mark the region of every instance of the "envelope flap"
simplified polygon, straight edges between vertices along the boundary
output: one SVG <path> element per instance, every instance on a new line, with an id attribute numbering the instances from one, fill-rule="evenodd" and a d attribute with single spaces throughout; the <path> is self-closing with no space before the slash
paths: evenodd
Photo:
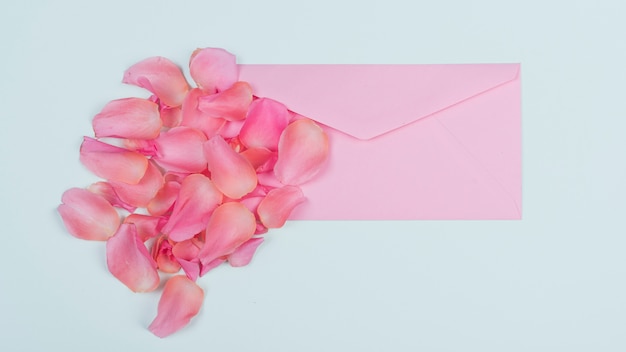
<path id="1" fill-rule="evenodd" d="M 356 138 L 367 140 L 418 120 L 517 78 L 520 64 L 452 64 L 430 65 L 308 65 L 240 65 L 240 80 L 249 82 L 256 96 L 272 98 L 283 103 L 291 110 Z"/>

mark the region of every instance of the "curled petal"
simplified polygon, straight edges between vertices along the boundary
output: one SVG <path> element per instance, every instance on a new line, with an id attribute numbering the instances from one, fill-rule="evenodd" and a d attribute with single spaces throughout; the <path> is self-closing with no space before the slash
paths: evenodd
<path id="1" fill-rule="evenodd" d="M 202 131 L 209 138 L 210 138 L 217 134 L 227 121 L 221 118 L 216 118 L 209 114 L 207 114 L 198 109 L 199 98 L 205 94 L 201 89 L 196 88 L 189 91 L 182 105 L 182 118 L 181 125 L 195 128 Z"/>
<path id="2" fill-rule="evenodd" d="M 175 273 L 180 270 L 181 266 L 172 253 L 172 244 L 167 240 L 167 236 L 160 236 L 153 245 L 151 254 L 156 263 L 159 270 L 165 273 Z"/>
<path id="3" fill-rule="evenodd" d="M 188 278 L 194 281 L 200 276 L 200 261 L 197 257 L 202 245 L 195 237 L 188 240 L 182 241 L 175 244 L 172 249 L 172 253 L 179 263 L 185 272 Z"/>
<path id="4" fill-rule="evenodd" d="M 268 149 L 260 147 L 260 148 L 255 147 L 244 150 L 241 154 L 247 159 L 256 171 L 260 173 L 273 170 L 275 164 L 277 159 L 277 154 L 273 152 Z"/>
<path id="5" fill-rule="evenodd" d="M 170 128 L 176 127 L 180 125 L 182 121 L 182 107 L 173 107 L 163 106 L 160 110 L 160 116 L 163 126 Z"/>
<path id="6" fill-rule="evenodd" d="M 320 171 L 328 156 L 328 138 L 324 131 L 314 122 L 308 119 L 301 119 L 293 122 L 284 130 L 279 142 L 278 149 L 278 159 L 275 166 L 274 171 L 277 177 L 283 184 L 294 185 L 299 185 L 304 183 L 311 179 Z"/>
<path id="7" fill-rule="evenodd" d="M 249 112 L 240 132 L 240 140 L 249 148 L 266 148 L 276 152 L 281 134 L 288 124 L 290 119 L 290 115 L 286 107 L 282 104 L 271 99 L 262 98 L 253 102 L 250 106 Z"/>
<path id="8" fill-rule="evenodd" d="M 147 206 L 147 209 L 150 214 L 156 216 L 160 216 L 165 214 L 169 212 L 174 204 L 178 196 L 180 190 L 181 184 L 175 181 L 170 181 L 165 183 L 161 189 L 157 192 L 153 199 L 150 200 Z"/>
<path id="9" fill-rule="evenodd" d="M 121 200 L 109 182 L 103 182 L 102 181 L 91 184 L 87 189 L 91 192 L 101 196 L 107 200 L 112 206 L 121 208 L 126 210 L 131 213 L 135 211 L 137 207 L 129 204 Z"/>
<path id="10" fill-rule="evenodd" d="M 230 254 L 243 243 L 252 237 L 256 229 L 256 221 L 254 215 L 242 204 L 235 202 L 230 202 L 219 206 L 213 213 L 206 228 L 205 237 L 205 243 L 198 256 L 203 264 L 205 265 L 222 256 Z"/>
<path id="11" fill-rule="evenodd" d="M 131 185 L 121 182 L 110 181 L 110 183 L 116 193 L 123 202 L 138 207 L 146 207 L 161 188 L 164 182 L 163 176 L 158 168 L 153 163 L 149 162 L 149 165 L 142 179 L 136 184 Z"/>
<path id="12" fill-rule="evenodd" d="M 191 127 L 179 126 L 161 134 L 154 142 L 156 146 L 157 155 L 152 158 L 161 166 L 169 171 L 189 173 L 195 173 L 203 171 L 206 167 L 206 161 L 203 151 L 203 143 L 207 140 L 204 134 L 200 131 Z"/>
<path id="13" fill-rule="evenodd" d="M 298 186 L 284 186 L 284 187 L 271 190 L 258 206 L 257 211 L 261 222 L 268 228 L 277 228 L 282 227 L 294 208 L 306 199 Z"/>
<path id="14" fill-rule="evenodd" d="M 250 163 L 242 156 L 234 151 L 224 140 L 221 136 L 215 136 L 204 144 L 204 151 L 208 165 L 208 169 L 211 173 L 212 179 L 216 187 L 221 190 L 223 194 L 232 199 L 238 199 L 255 189 L 257 182 L 257 176 L 256 172 Z"/>
<path id="15" fill-rule="evenodd" d="M 152 139 L 157 137 L 162 126 L 158 105 L 146 99 L 134 98 L 125 98 L 111 101 L 104 107 L 100 113 L 95 116 L 92 122 L 93 127 L 96 137 L 113 137 L 137 139 Z"/>
<path id="16" fill-rule="evenodd" d="M 228 257 L 229 264 L 233 267 L 239 267 L 244 266 L 249 264 L 258 247 L 264 240 L 263 238 L 252 238 L 240 246 L 231 254 Z"/>
<path id="17" fill-rule="evenodd" d="M 138 237 L 135 225 L 126 223 L 121 225 L 115 235 L 108 240 L 106 246 L 107 265 L 111 273 L 134 292 L 147 292 L 152 291 L 158 287 L 160 279 L 156 269 L 156 265 L 142 241 Z"/>
<path id="18" fill-rule="evenodd" d="M 182 241 L 191 238 L 196 234 L 206 228 L 208 222 L 214 209 L 222 202 L 222 193 L 218 190 L 210 179 L 203 175 L 199 174 L 193 174 L 186 177 L 183 181 L 171 215 L 167 223 L 161 231 L 175 241 Z"/>
<path id="19" fill-rule="evenodd" d="M 80 161 L 91 171 L 98 176 L 111 181 L 123 182 L 129 184 L 137 184 L 143 177 L 148 166 L 148 160 L 142 154 L 107 144 L 85 136 L 80 149 Z"/>
<path id="20" fill-rule="evenodd" d="M 225 90 L 231 86 L 237 81 L 238 75 L 238 70 L 235 56 L 225 50 L 218 48 L 204 48 L 195 50 L 191 56 L 189 64 L 191 76 L 198 86 L 208 93 L 213 93 Z"/>
<path id="21" fill-rule="evenodd" d="M 155 335 L 162 338 L 167 336 L 179 330 L 186 325 L 200 310 L 204 297 L 204 291 L 193 281 L 182 275 L 178 275 L 169 279 L 165 285 L 161 298 L 159 302 L 157 315 L 149 327 L 149 330 Z"/>
<path id="22" fill-rule="evenodd" d="M 201 96 L 198 103 L 198 109 L 202 111 L 206 116 L 217 118 L 222 118 L 229 121 L 245 120 L 249 106 L 252 101 L 252 90 L 250 86 L 247 82 L 237 82 L 228 89 L 216 94 Z"/>
<path id="23" fill-rule="evenodd" d="M 200 276 L 204 276 L 206 273 L 215 268 L 219 266 L 226 261 L 225 257 L 220 257 L 206 264 L 201 264 L 201 267 Z"/>
<path id="24" fill-rule="evenodd" d="M 78 188 L 71 188 L 62 195 L 62 203 L 57 209 L 68 231 L 75 237 L 87 240 L 105 241 L 110 237 L 114 235 L 120 224 L 120 218 L 117 212 L 111 204 L 104 198 L 87 190 Z"/>
<path id="25" fill-rule="evenodd" d="M 171 61 L 162 57 L 152 57 L 139 62 L 127 69 L 124 74 L 123 83 L 132 84 L 147 89 L 158 97 L 162 103 L 168 106 L 173 107 L 181 105 L 189 87 L 185 78 L 179 67 Z"/>
<path id="26" fill-rule="evenodd" d="M 124 223 L 134 224 L 136 228 L 137 235 L 142 242 L 144 242 L 159 235 L 161 229 L 164 225 L 168 219 L 162 217 L 152 216 L 140 214 L 131 214 L 124 219 Z"/>

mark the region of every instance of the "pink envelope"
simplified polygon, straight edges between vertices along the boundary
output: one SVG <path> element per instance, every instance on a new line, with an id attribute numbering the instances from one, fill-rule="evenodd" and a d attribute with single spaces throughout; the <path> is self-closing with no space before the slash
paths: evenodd
<path id="1" fill-rule="evenodd" d="M 308 200 L 292 213 L 291 219 L 323 220 L 471 219 L 521 219 L 521 116 L 519 64 L 467 64 L 463 65 L 240 65 L 240 80 L 249 82 L 257 96 L 271 98 L 281 102 L 294 112 L 314 120 L 324 126 L 330 140 L 330 158 L 324 170 L 301 188 Z"/>

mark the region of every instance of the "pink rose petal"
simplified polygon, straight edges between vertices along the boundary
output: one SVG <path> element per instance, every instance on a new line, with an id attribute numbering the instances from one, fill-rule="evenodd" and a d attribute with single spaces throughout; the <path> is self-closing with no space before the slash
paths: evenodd
<path id="1" fill-rule="evenodd" d="M 160 236 L 153 245 L 151 253 L 152 258 L 154 259 L 157 265 L 158 270 L 165 273 L 176 273 L 180 270 L 181 266 L 172 253 L 172 244 L 167 240 L 167 236 Z"/>
<path id="2" fill-rule="evenodd" d="M 156 146 L 157 155 L 152 158 L 162 167 L 170 171 L 189 173 L 194 173 L 203 171 L 206 167 L 206 161 L 203 151 L 203 144 L 207 140 L 205 135 L 200 131 L 191 127 L 182 126 L 173 128 L 166 132 L 162 133 L 154 142 Z"/>
<path id="3" fill-rule="evenodd" d="M 213 211 L 222 201 L 222 193 L 218 190 L 210 179 L 203 175 L 199 174 L 192 174 L 185 178 L 182 182 L 178 197 L 169 220 L 162 230 L 163 233 L 169 235 L 169 238 L 175 241 L 182 241 L 190 238 L 202 230 L 205 229 Z"/>
<path id="4" fill-rule="evenodd" d="M 121 200 L 109 182 L 104 182 L 100 181 L 92 184 L 86 188 L 93 193 L 102 196 L 109 203 L 113 206 L 124 209 L 131 213 L 135 211 L 137 207 L 129 204 Z"/>
<path id="5" fill-rule="evenodd" d="M 198 109 L 199 98 L 206 94 L 201 89 L 195 88 L 190 91 L 183 102 L 182 109 L 182 118 L 181 125 L 195 128 L 202 131 L 209 139 L 214 136 L 219 132 L 226 122 L 227 121 L 221 118 L 216 118 L 209 114 L 207 114 Z"/>
<path id="6" fill-rule="evenodd" d="M 122 201 L 133 206 L 140 207 L 146 207 L 161 188 L 164 182 L 163 176 L 158 168 L 150 161 L 149 164 L 144 175 L 140 181 L 136 184 L 131 185 L 126 183 L 111 181 L 110 183 L 116 193 Z"/>
<path id="7" fill-rule="evenodd" d="M 265 148 L 252 147 L 242 152 L 241 151 L 241 155 L 247 159 L 255 170 L 260 173 L 272 170 L 276 162 L 277 158 L 277 154 Z"/>
<path id="8" fill-rule="evenodd" d="M 148 328 L 154 335 L 163 338 L 179 330 L 190 322 L 190 320 L 200 311 L 204 297 L 204 291 L 195 283 L 182 275 L 178 275 L 169 279 L 165 285 L 161 298 L 159 302 L 157 315 Z"/>
<path id="9" fill-rule="evenodd" d="M 203 96 L 199 97 L 198 108 L 201 111 L 207 116 L 215 118 L 222 118 L 229 121 L 236 121 L 245 119 L 247 114 L 248 108 L 252 101 L 252 90 L 249 84 L 245 82 L 237 82 L 226 90 L 216 94 Z"/>
<path id="10" fill-rule="evenodd" d="M 162 217 L 152 216 L 140 214 L 131 214 L 124 219 L 124 223 L 134 224 L 136 228 L 137 235 L 142 242 L 144 242 L 151 238 L 157 237 L 160 233 L 161 228 L 163 227 L 167 220 L 167 219 Z"/>
<path id="11" fill-rule="evenodd" d="M 206 264 L 201 264 L 201 267 L 200 276 L 203 276 L 210 271 L 215 268 L 216 268 L 225 262 L 226 260 L 224 257 L 220 257 Z"/>
<path id="12" fill-rule="evenodd" d="M 104 107 L 100 113 L 95 116 L 92 122 L 94 132 L 96 137 L 113 137 L 137 139 L 152 139 L 157 137 L 162 126 L 158 105 L 146 99 L 134 98 L 125 98 L 111 101 Z"/>
<path id="13" fill-rule="evenodd" d="M 68 231 L 75 237 L 87 240 L 104 241 L 115 234 L 120 224 L 120 218 L 113 206 L 102 197 L 87 190 L 78 188 L 72 188 L 64 192 L 62 199 L 62 204 L 57 209 Z"/>
<path id="14" fill-rule="evenodd" d="M 264 200 L 261 201 L 257 209 L 260 220 L 267 228 L 278 228 L 282 227 L 294 208 L 306 199 L 298 186 L 285 186 L 284 187 L 271 190 L 267 195 Z"/>
<path id="15" fill-rule="evenodd" d="M 229 88 L 237 81 L 238 75 L 238 69 L 235 56 L 225 50 L 218 48 L 205 48 L 195 50 L 191 56 L 189 64 L 191 76 L 198 86 L 208 93 L 214 94 L 217 91 L 223 91 Z"/>
<path id="16" fill-rule="evenodd" d="M 230 254 L 243 243 L 252 237 L 256 229 L 256 221 L 254 215 L 242 204 L 235 202 L 230 202 L 219 206 L 213 213 L 206 228 L 205 237 L 205 243 L 198 255 L 201 261 L 205 265 L 222 256 Z"/>
<path id="17" fill-rule="evenodd" d="M 277 150 L 280 136 L 289 123 L 290 115 L 287 109 L 283 104 L 268 98 L 262 98 L 253 102 L 250 107 L 246 120 L 241 130 L 239 138 L 249 148 L 266 148 L 273 151 Z"/>
<path id="18" fill-rule="evenodd" d="M 248 265 L 252 259 L 258 247 L 264 240 L 263 238 L 251 238 L 236 249 L 233 253 L 228 256 L 228 260 L 229 264 L 233 267 L 239 267 Z"/>
<path id="19" fill-rule="evenodd" d="M 163 126 L 170 128 L 176 127 L 180 125 L 182 121 L 183 116 L 182 115 L 182 107 L 175 107 L 163 106 L 160 110 L 160 117 L 162 121 Z"/>
<path id="20" fill-rule="evenodd" d="M 175 181 L 170 181 L 165 183 L 162 187 L 156 194 L 153 199 L 149 202 L 147 206 L 147 210 L 151 215 L 158 216 L 164 215 L 168 213 L 172 208 L 178 196 L 180 190 L 181 184 Z"/>
<path id="21" fill-rule="evenodd" d="M 107 144 L 85 136 L 80 149 L 80 161 L 91 171 L 98 176 L 106 179 L 110 181 L 124 182 L 130 184 L 137 184 L 143 177 L 148 166 L 148 160 L 142 154 Z"/>
<path id="22" fill-rule="evenodd" d="M 292 185 L 299 185 L 304 183 L 311 179 L 320 171 L 326 160 L 328 155 L 328 138 L 324 131 L 314 122 L 308 119 L 303 119 L 292 122 L 284 131 L 280 138 L 278 149 L 278 159 L 275 166 L 274 171 L 277 177 L 283 184 Z"/>
<path id="23" fill-rule="evenodd" d="M 209 170 L 216 187 L 221 190 L 223 194 L 232 199 L 238 199 L 255 189 L 257 182 L 257 178 L 256 171 L 244 157 L 234 151 L 224 140 L 221 136 L 215 136 L 204 144 L 204 150 Z"/>
<path id="24" fill-rule="evenodd" d="M 162 57 L 152 57 L 139 62 L 127 69 L 124 74 L 123 83 L 132 84 L 147 89 L 158 97 L 162 103 L 168 106 L 173 107 L 181 105 L 189 87 L 185 78 L 179 67 L 171 61 Z"/>
<path id="25" fill-rule="evenodd" d="M 148 252 L 144 244 L 138 237 L 135 225 L 126 223 L 121 225 L 115 235 L 108 240 L 106 246 L 107 265 L 111 273 L 124 284 L 134 292 L 147 292 L 155 290 L 158 287 L 160 279 L 156 269 L 156 264 Z"/>
<path id="26" fill-rule="evenodd" d="M 180 264 L 189 279 L 194 281 L 200 276 L 200 261 L 197 257 L 201 247 L 202 243 L 194 237 L 188 240 L 182 241 L 175 244 L 172 249 L 172 253 Z"/>

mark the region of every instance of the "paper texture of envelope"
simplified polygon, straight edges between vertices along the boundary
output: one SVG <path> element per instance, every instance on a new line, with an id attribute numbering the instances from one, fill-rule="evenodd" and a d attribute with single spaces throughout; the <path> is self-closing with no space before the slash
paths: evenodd
<path id="1" fill-rule="evenodd" d="M 240 65 L 240 80 L 249 82 L 256 96 L 270 98 L 285 104 L 290 110 L 320 123 L 329 135 L 330 153 L 328 164 L 314 179 L 301 187 L 308 200 L 295 209 L 290 219 L 325 220 L 491 219 L 521 219 L 521 93 L 519 64 L 467 64 L 463 65 Z"/>

